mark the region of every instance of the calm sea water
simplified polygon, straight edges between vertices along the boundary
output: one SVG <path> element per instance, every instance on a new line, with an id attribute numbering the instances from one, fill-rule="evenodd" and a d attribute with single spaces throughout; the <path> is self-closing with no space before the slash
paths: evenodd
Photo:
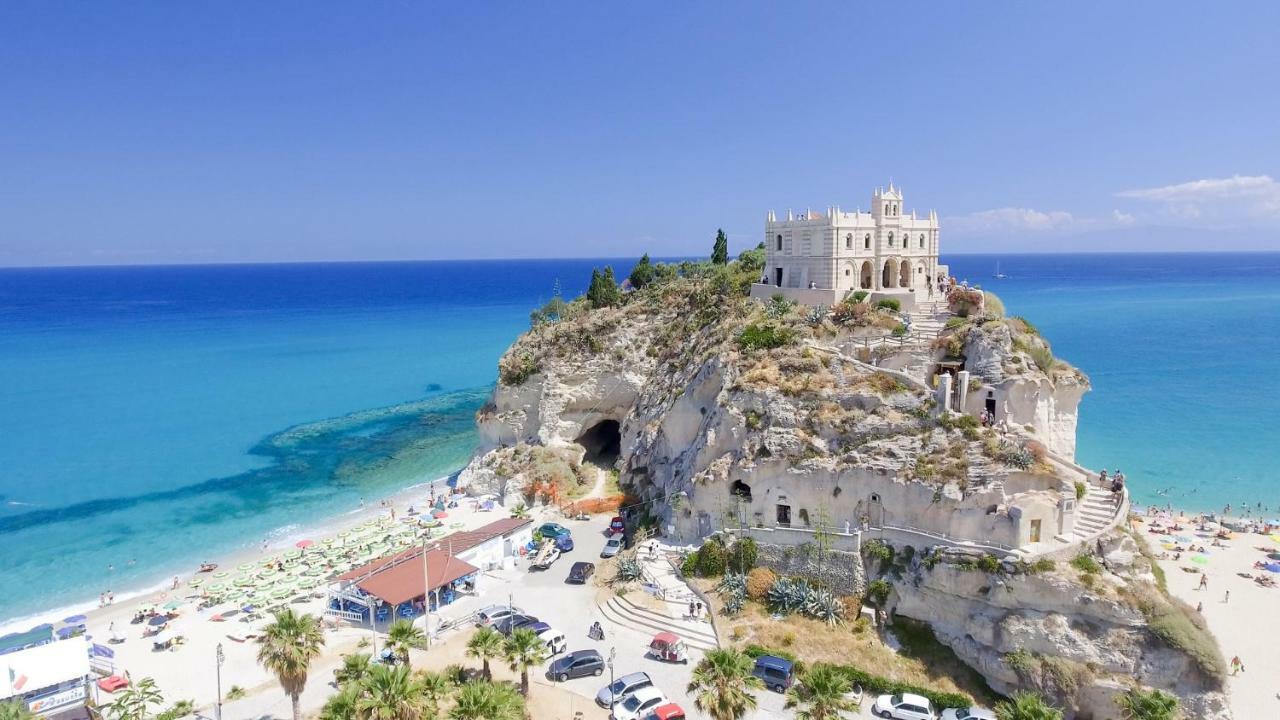
<path id="1" fill-rule="evenodd" d="M 530 308 L 549 297 L 557 279 L 568 296 L 582 291 L 597 260 L 23 270 L 0 271 L 0 621 L 95 599 L 98 593 L 143 588 L 207 559 L 299 533 L 301 526 L 460 468 L 474 447 L 473 415 L 490 389 L 501 352 L 526 325 Z M 1085 369 L 1095 386 L 1082 405 L 1078 455 L 1086 466 L 1124 469 L 1140 498 L 1206 509 L 1246 501 L 1280 505 L 1273 472 L 1280 453 L 1280 430 L 1273 422 L 1280 383 L 1270 360 L 1280 356 L 1280 255 L 1000 256 L 1004 280 L 991 279 L 996 257 L 949 257 L 953 273 L 1001 293 L 1011 313 L 1026 315 L 1051 339 L 1058 354 Z M 631 264 L 614 261 L 622 275 Z"/>

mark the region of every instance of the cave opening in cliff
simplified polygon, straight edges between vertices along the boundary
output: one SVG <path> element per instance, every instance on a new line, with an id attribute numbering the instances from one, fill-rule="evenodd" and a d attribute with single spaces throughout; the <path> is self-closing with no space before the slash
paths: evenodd
<path id="1" fill-rule="evenodd" d="M 615 420 L 603 420 L 585 431 L 575 441 L 586 450 L 584 461 L 604 468 L 612 468 L 620 455 L 621 442 L 620 423 Z"/>

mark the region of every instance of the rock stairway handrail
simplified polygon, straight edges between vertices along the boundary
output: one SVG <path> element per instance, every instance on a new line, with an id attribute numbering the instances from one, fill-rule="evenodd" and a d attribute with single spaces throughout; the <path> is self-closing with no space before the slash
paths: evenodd
<path id="1" fill-rule="evenodd" d="M 931 388 L 926 383 L 911 375 L 900 371 L 876 366 L 849 356 L 838 349 L 808 341 L 805 342 L 806 346 L 816 350 L 834 355 L 841 359 L 873 372 L 879 372 L 887 374 L 899 379 L 923 391 L 932 392 Z"/>

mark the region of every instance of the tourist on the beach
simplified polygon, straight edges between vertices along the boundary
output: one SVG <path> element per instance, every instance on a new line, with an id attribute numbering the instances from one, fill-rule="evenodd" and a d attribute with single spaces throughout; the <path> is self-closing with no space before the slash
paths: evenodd
<path id="1" fill-rule="evenodd" d="M 107 593 L 107 604 L 109 605 L 113 604 L 114 600 L 114 595 L 112 591 L 108 590 Z"/>
<path id="2" fill-rule="evenodd" d="M 1223 602 L 1224 604 L 1229 602 L 1230 592 L 1228 589 L 1225 593 Z"/>
<path id="3" fill-rule="evenodd" d="M 1207 589 L 1208 582 L 1206 574 L 1202 572 L 1200 578 L 1199 585 L 1198 589 L 1203 590 Z"/>
<path id="4" fill-rule="evenodd" d="M 99 607 L 104 607 L 106 603 L 105 592 L 100 594 L 99 599 Z"/>
<path id="5" fill-rule="evenodd" d="M 179 577 L 175 575 L 172 582 L 171 590 L 177 590 L 179 583 Z"/>
<path id="6" fill-rule="evenodd" d="M 1106 487 L 1108 483 L 1108 473 L 1106 469 L 1102 469 L 1099 475 L 1099 487 Z"/>
<path id="7" fill-rule="evenodd" d="M 691 600 L 689 603 L 688 612 L 689 617 L 692 618 L 695 616 L 695 608 L 696 610 L 695 602 Z"/>
<path id="8" fill-rule="evenodd" d="M 1233 656 L 1231 663 L 1232 675 L 1234 675 L 1238 672 L 1244 672 L 1245 668 L 1241 659 L 1237 656 Z"/>
<path id="9" fill-rule="evenodd" d="M 1203 605 L 1202 601 L 1197 603 L 1196 610 L 1197 613 L 1202 613 L 1203 609 Z"/>

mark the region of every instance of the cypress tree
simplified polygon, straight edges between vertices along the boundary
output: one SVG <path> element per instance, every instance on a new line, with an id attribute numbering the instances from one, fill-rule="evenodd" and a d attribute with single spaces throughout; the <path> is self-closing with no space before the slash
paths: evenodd
<path id="1" fill-rule="evenodd" d="M 722 229 L 718 229 L 717 235 L 714 243 L 711 258 L 712 263 L 720 265 L 725 265 L 728 261 L 728 248 L 727 237 Z"/>

